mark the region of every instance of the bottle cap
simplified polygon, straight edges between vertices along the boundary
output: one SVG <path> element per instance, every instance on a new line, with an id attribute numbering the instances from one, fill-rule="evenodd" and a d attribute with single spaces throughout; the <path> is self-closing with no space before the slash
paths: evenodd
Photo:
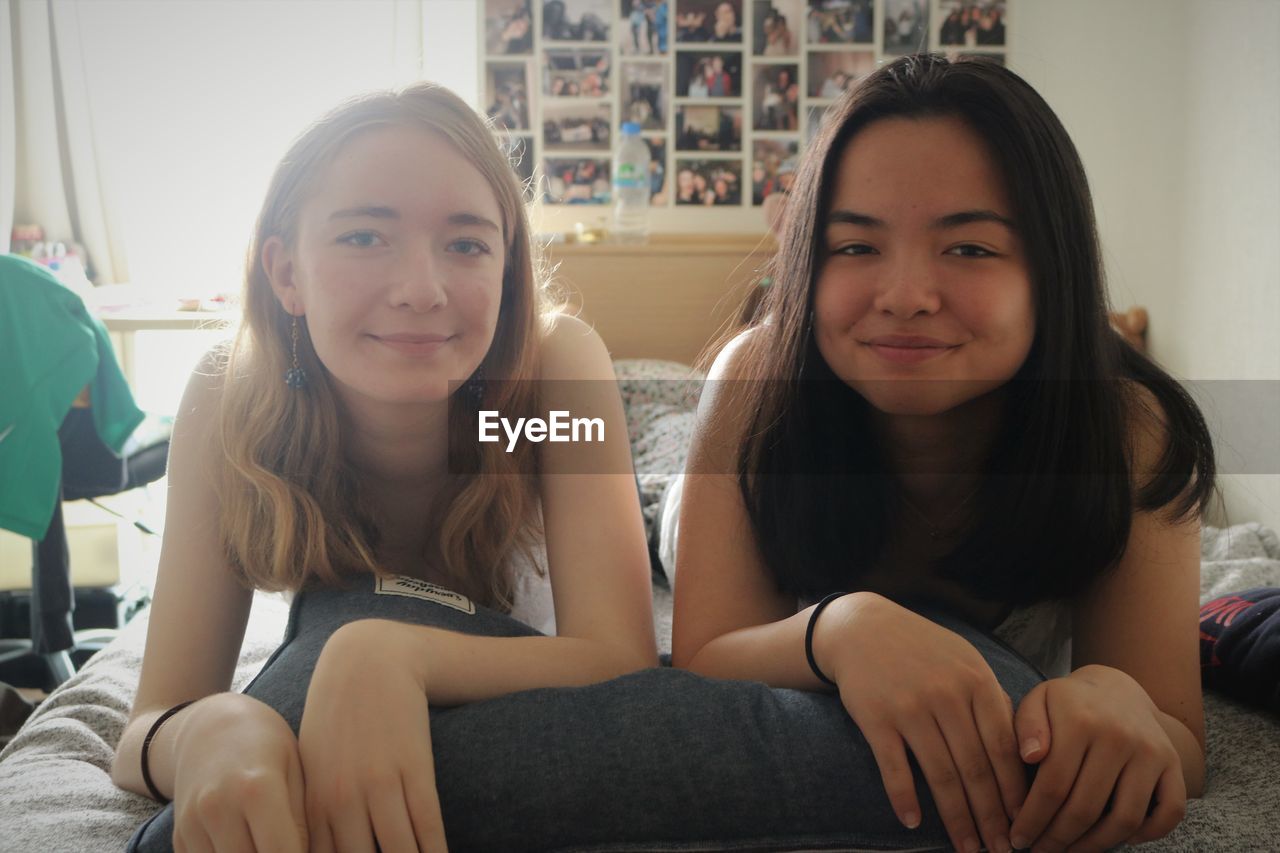
<path id="1" fill-rule="evenodd" d="M 621 125 L 621 130 L 624 135 L 637 135 L 641 132 L 641 127 L 638 123 L 632 122 L 626 122 Z"/>

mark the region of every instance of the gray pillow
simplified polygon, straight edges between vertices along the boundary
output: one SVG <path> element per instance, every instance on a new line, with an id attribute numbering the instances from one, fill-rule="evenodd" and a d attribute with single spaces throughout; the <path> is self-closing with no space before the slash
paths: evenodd
<path id="1" fill-rule="evenodd" d="M 431 727 L 436 773 L 450 850 L 590 850 L 651 849 L 676 850 L 946 846 L 946 835 L 918 777 L 925 822 L 915 831 L 903 829 L 890 807 L 868 746 L 835 696 L 767 687 L 761 683 L 710 679 L 677 670 L 653 668 L 589 687 L 533 690 L 432 713 Z M 431 600 L 376 593 L 370 580 L 347 590 L 306 591 L 295 600 L 286 642 L 246 691 L 277 708 L 296 729 L 312 670 L 325 641 L 340 624 L 359 618 L 387 618 L 475 634 L 519 636 L 537 633 L 500 613 L 477 606 L 472 614 Z M 1016 702 L 1040 679 L 1034 669 L 1000 642 L 951 622 L 977 646 Z M 169 805 L 138 830 L 127 849 L 133 853 L 170 850 L 174 815 Z"/>

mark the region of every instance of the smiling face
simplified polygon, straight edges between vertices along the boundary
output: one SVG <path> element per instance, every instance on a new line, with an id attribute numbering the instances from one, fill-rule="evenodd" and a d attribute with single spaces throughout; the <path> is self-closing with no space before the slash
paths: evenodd
<path id="1" fill-rule="evenodd" d="M 449 381 L 469 378 L 488 351 L 498 320 L 505 257 L 500 206 L 483 174 L 441 136 L 419 128 L 391 127 L 366 131 L 353 138 L 317 176 L 316 188 L 301 206 L 295 244 L 287 248 L 275 237 L 264 246 L 264 262 L 278 298 L 288 312 L 305 317 L 313 347 L 348 407 L 376 403 L 438 403 L 448 398 Z"/>
<path id="2" fill-rule="evenodd" d="M 980 137 L 958 118 L 890 119 L 875 121 L 857 133 L 841 155 L 820 251 L 814 303 L 814 331 L 817 347 L 834 373 L 885 414 L 931 415 L 945 412 L 997 388 L 1014 376 L 1030 350 L 1036 329 L 1030 275 L 1000 172 Z"/>

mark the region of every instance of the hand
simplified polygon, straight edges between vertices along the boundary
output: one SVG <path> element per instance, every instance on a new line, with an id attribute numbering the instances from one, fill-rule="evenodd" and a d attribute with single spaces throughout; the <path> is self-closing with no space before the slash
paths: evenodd
<path id="1" fill-rule="evenodd" d="M 1010 833 L 1017 847 L 1033 846 L 1037 850 L 1103 850 L 1127 841 L 1135 843 L 1159 838 L 1171 831 L 1185 815 L 1186 791 L 1180 756 L 1157 718 L 1158 709 L 1140 685 L 1124 672 L 1104 665 L 1079 668 L 1069 676 L 1041 683 L 1023 699 L 1014 718 L 1025 761 L 1041 764 L 1035 780 Z"/>
<path id="2" fill-rule="evenodd" d="M 977 853 L 979 834 L 988 850 L 1009 850 L 1009 821 L 1019 808 L 1026 790 L 1025 768 L 1017 755 L 1011 701 L 978 651 L 953 632 L 876 594 L 857 593 L 836 600 L 820 615 L 814 639 L 814 650 L 820 667 L 837 682 L 842 702 L 870 745 L 891 804 L 902 822 L 911 829 L 919 825 L 921 812 L 905 748 L 910 748 L 923 772 L 954 848 Z"/>
<path id="3" fill-rule="evenodd" d="M 207 697 L 185 712 L 191 716 L 182 721 L 182 737 L 175 747 L 176 774 L 174 780 L 175 825 L 173 842 L 176 853 L 233 853 L 237 851 L 304 853 L 308 848 L 302 771 L 295 736 L 286 721 L 273 709 L 251 697 L 231 692 Z"/>
<path id="4" fill-rule="evenodd" d="M 404 625 L 384 620 L 360 620 L 337 630 L 321 652 L 309 689 L 299 736 L 299 750 L 307 784 L 306 809 L 313 853 L 375 853 L 422 853 L 447 850 L 435 780 L 425 686 L 405 653 L 412 645 L 400 641 Z"/>

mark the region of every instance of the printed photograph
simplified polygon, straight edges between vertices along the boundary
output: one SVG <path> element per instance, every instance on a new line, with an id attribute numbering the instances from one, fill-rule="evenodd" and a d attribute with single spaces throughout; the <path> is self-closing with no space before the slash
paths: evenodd
<path id="1" fill-rule="evenodd" d="M 1005 25 L 1006 3 L 1002 0 L 941 0 L 939 5 L 938 44 L 943 47 L 1005 46 Z"/>
<path id="2" fill-rule="evenodd" d="M 832 99 L 839 97 L 858 80 L 874 71 L 876 66 L 875 56 L 872 51 L 840 52 L 814 52 L 808 53 L 807 64 L 808 95 L 815 98 Z"/>
<path id="3" fill-rule="evenodd" d="M 666 158 L 668 146 L 665 137 L 642 137 L 650 151 L 650 164 L 649 168 L 650 188 L 650 205 L 656 207 L 666 206 L 668 202 L 668 195 L 666 189 Z"/>
<path id="4" fill-rule="evenodd" d="M 799 140 L 769 140 L 754 140 L 752 147 L 752 203 L 757 206 L 762 205 L 765 198 L 774 193 L 789 190 L 793 181 L 798 162 Z"/>
<path id="5" fill-rule="evenodd" d="M 622 64 L 620 73 L 621 121 L 630 121 L 641 125 L 642 130 L 665 130 L 668 105 L 668 65 L 661 62 L 628 62 Z"/>
<path id="6" fill-rule="evenodd" d="M 693 160 L 677 159 L 675 165 L 676 176 L 675 191 L 675 205 L 740 205 L 742 196 L 741 183 L 742 166 L 739 160 Z"/>
<path id="7" fill-rule="evenodd" d="M 670 0 L 620 0 L 620 14 L 618 27 L 620 52 L 622 56 L 646 56 L 667 54 L 670 28 Z"/>
<path id="8" fill-rule="evenodd" d="M 927 51 L 929 47 L 929 0 L 885 0 L 885 14 L 883 40 L 883 51 L 888 54 L 906 54 Z"/>
<path id="9" fill-rule="evenodd" d="M 611 143 L 611 112 L 609 104 L 570 104 L 559 103 L 545 105 L 543 109 L 543 145 L 547 151 L 566 150 L 609 150 Z"/>
<path id="10" fill-rule="evenodd" d="M 675 10 L 676 42 L 680 44 L 711 42 L 738 43 L 742 42 L 743 0 L 675 0 Z"/>
<path id="11" fill-rule="evenodd" d="M 806 143 L 810 141 L 816 136 L 823 126 L 827 112 L 831 108 L 827 105 L 807 106 L 804 140 Z"/>
<path id="12" fill-rule="evenodd" d="M 549 41 L 607 42 L 610 36 L 611 0 L 542 0 L 542 38 Z"/>
<path id="13" fill-rule="evenodd" d="M 742 65 L 741 52 L 723 53 L 679 52 L 676 57 L 676 97 L 708 98 L 739 97 L 742 91 Z"/>
<path id="14" fill-rule="evenodd" d="M 799 129 L 798 118 L 799 95 L 798 66 L 793 64 L 779 65 L 756 65 L 753 76 L 753 129 L 763 131 L 795 131 Z"/>
<path id="15" fill-rule="evenodd" d="M 805 24 L 808 44 L 862 44 L 871 45 L 874 41 L 874 0 L 808 0 L 808 11 Z"/>
<path id="16" fill-rule="evenodd" d="M 600 98 L 609 94 L 610 54 L 608 48 L 554 48 L 543 50 L 543 93 L 550 97 L 577 97 Z"/>
<path id="17" fill-rule="evenodd" d="M 783 57 L 798 55 L 800 35 L 803 30 L 803 0 L 753 0 L 753 26 L 752 53 L 757 56 Z"/>
<path id="18" fill-rule="evenodd" d="M 485 33 L 486 53 L 493 55 L 527 55 L 532 53 L 533 45 L 533 20 L 530 0 L 485 0 Z"/>
<path id="19" fill-rule="evenodd" d="M 737 152 L 742 150 L 742 108 L 734 107 L 682 105 L 676 110 L 676 151 L 689 151 Z"/>
<path id="20" fill-rule="evenodd" d="M 608 204 L 610 200 L 610 164 L 608 159 L 584 158 L 546 158 L 543 167 L 543 202 L 549 204 Z"/>
<path id="21" fill-rule="evenodd" d="M 530 129 L 529 76 L 529 62 L 486 62 L 486 114 L 500 128 L 513 131 Z"/>

